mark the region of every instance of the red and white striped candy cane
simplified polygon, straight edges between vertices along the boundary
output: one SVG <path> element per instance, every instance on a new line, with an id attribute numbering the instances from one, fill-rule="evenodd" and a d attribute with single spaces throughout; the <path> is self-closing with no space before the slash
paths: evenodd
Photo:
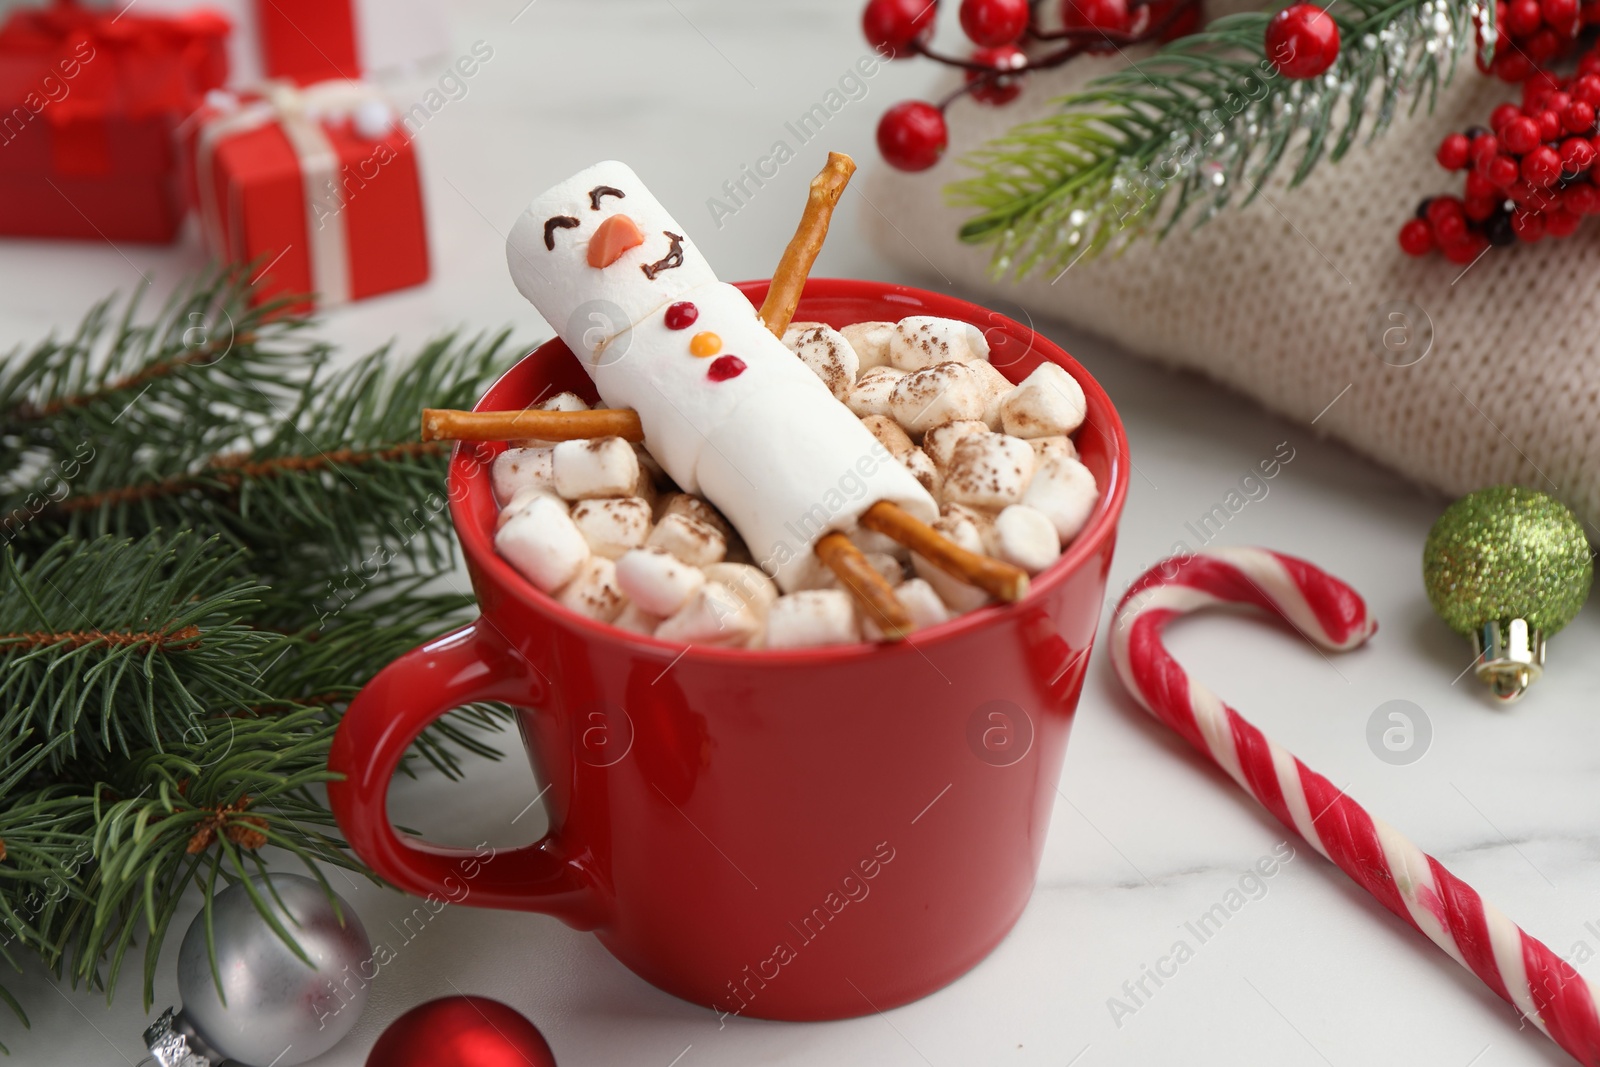
<path id="1" fill-rule="evenodd" d="M 1319 647 L 1342 651 L 1361 645 L 1377 629 L 1361 598 L 1348 586 L 1305 561 L 1260 549 L 1230 548 L 1170 559 L 1144 573 L 1120 603 L 1112 630 L 1112 654 L 1118 674 L 1139 703 L 1209 757 L 1283 823 L 1400 917 L 1469 969 L 1583 1065 L 1600 1067 L 1600 1011 L 1595 988 L 1544 944 L 1524 932 L 1472 889 L 1389 825 L 1377 819 L 1191 678 L 1162 645 L 1165 625 L 1177 616 L 1215 605 L 1249 604 L 1285 620 Z"/>

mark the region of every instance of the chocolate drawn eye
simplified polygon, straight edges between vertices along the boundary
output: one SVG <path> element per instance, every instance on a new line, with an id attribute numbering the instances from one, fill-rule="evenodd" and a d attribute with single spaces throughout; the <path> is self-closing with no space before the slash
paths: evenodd
<path id="1" fill-rule="evenodd" d="M 620 199 L 626 196 L 624 192 L 614 187 L 603 185 L 596 187 L 589 192 L 589 196 L 592 210 L 600 210 L 600 200 L 606 196 L 613 196 Z"/>
<path id="2" fill-rule="evenodd" d="M 559 228 L 563 229 L 580 227 L 580 222 L 577 218 L 570 216 L 557 216 L 548 218 L 544 226 L 544 238 L 547 250 L 554 251 L 554 231 Z"/>

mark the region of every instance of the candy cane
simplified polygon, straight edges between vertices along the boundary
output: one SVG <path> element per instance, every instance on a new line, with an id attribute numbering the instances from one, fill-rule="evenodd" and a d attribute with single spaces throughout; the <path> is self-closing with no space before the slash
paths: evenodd
<path id="1" fill-rule="evenodd" d="M 1398 831 L 1373 816 L 1242 717 L 1184 671 L 1161 643 L 1165 624 L 1180 615 L 1215 605 L 1250 604 L 1286 621 L 1319 647 L 1342 651 L 1361 645 L 1377 628 L 1353 589 L 1305 561 L 1264 550 L 1235 548 L 1171 558 L 1140 576 L 1118 607 L 1112 632 L 1112 655 L 1119 676 L 1140 704 L 1216 763 L 1275 816 L 1396 914 L 1468 969 L 1583 1065 L 1600 1067 L 1600 999 L 1595 988 L 1543 943 L 1531 937 Z"/>

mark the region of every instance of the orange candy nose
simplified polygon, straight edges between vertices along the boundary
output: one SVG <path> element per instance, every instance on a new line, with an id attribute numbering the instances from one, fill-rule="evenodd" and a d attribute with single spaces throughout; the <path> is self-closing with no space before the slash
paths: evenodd
<path id="1" fill-rule="evenodd" d="M 616 214 L 605 219 L 598 227 L 588 243 L 587 260 L 591 267 L 604 268 L 614 262 L 627 251 L 642 244 L 644 237 L 637 224 L 626 214 Z"/>

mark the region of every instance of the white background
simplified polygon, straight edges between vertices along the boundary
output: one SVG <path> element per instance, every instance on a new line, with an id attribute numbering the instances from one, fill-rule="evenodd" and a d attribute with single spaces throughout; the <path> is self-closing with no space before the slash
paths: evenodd
<path id="1" fill-rule="evenodd" d="M 388 1021 L 416 1003 L 456 991 L 486 994 L 514 1005 L 540 1025 L 564 1067 L 781 1064 L 1091 1067 L 1155 1064 L 1425 1064 L 1446 1067 L 1560 1064 L 1568 1059 L 1461 969 L 1305 848 L 1138 1012 L 1115 1023 L 1106 1003 L 1285 837 L 1280 827 L 1123 697 L 1101 650 L 1089 673 L 1036 895 L 1014 932 L 987 961 L 950 988 L 887 1015 L 819 1025 L 729 1021 L 656 991 L 612 961 L 593 939 L 543 917 L 448 908 L 383 971 L 361 1026 L 319 1066 L 356 1067 Z M 1471 652 L 1430 613 L 1418 576 L 1422 540 L 1444 502 L 1202 380 L 1169 374 L 1063 326 L 1042 326 L 1104 383 L 1127 423 L 1136 465 L 1111 584 L 1117 590 L 1160 557 L 1249 470 L 1287 441 L 1295 456 L 1270 489 L 1230 521 L 1217 542 L 1265 545 L 1313 559 L 1364 592 L 1383 627 L 1370 647 L 1329 661 L 1292 634 L 1243 618 L 1215 617 L 1178 628 L 1172 644 L 1205 682 L 1373 811 L 1404 830 L 1558 952 L 1599 951 L 1600 841 L 1592 814 L 1600 807 L 1597 624 L 1592 610 L 1552 642 L 1550 675 L 1514 713 L 1494 710 L 1463 677 Z M 769 275 L 798 215 L 806 182 L 832 147 L 877 167 L 871 130 L 888 104 L 926 91 L 933 69 L 915 62 L 884 71 L 752 201 L 718 229 L 703 202 L 760 155 L 866 51 L 857 28 L 861 0 L 534 0 L 475 0 L 450 5 L 452 57 L 484 39 L 495 56 L 420 132 L 435 261 L 432 284 L 330 314 L 324 332 L 355 351 L 397 336 L 408 347 L 445 328 L 514 326 L 530 344 L 548 333 L 505 276 L 502 234 L 531 194 L 598 158 L 631 161 L 728 279 Z M 172 248 L 0 242 L 0 345 L 26 342 L 74 322 L 92 300 L 154 271 L 157 291 L 203 265 L 193 232 Z M 29 1033 L 0 1016 L 14 1064 L 94 1067 L 137 1062 L 144 1015 L 132 967 L 113 1006 L 34 971 L 4 978 L 33 1016 Z M 475 768 L 464 786 L 432 778 L 396 786 L 396 818 L 448 840 L 514 843 L 538 835 L 535 815 L 509 825 L 538 790 L 522 761 Z M 1400 698 L 1421 706 L 1433 725 L 1432 749 L 1414 766 L 1388 766 L 1367 747 L 1367 721 L 1380 704 Z M 944 285 L 936 278 L 901 276 L 857 236 L 862 199 L 848 194 L 816 273 Z M 390 922 L 413 906 L 396 892 L 342 884 L 375 938 L 401 943 Z M 174 999 L 173 965 L 188 911 L 177 924 L 160 972 L 158 1008 Z M 425 77 L 398 90 L 403 102 L 420 97 Z"/>

